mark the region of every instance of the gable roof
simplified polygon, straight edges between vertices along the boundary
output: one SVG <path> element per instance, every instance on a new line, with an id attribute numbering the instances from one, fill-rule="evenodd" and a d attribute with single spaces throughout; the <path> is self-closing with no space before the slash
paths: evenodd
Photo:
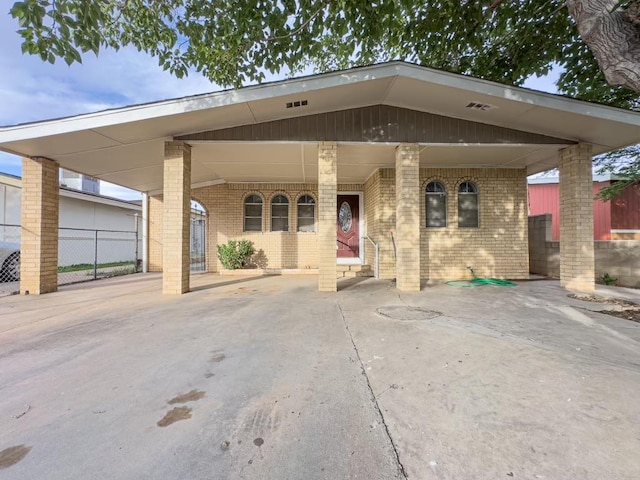
<path id="1" fill-rule="evenodd" d="M 63 167 L 142 191 L 156 190 L 162 187 L 163 141 L 182 136 L 378 105 L 382 105 L 559 139 L 561 143 L 516 145 L 512 143 L 479 146 L 457 142 L 457 149 L 468 147 L 464 156 L 485 159 L 466 166 L 527 168 L 529 174 L 557 166 L 557 148 L 577 142 L 592 143 L 597 154 L 640 142 L 640 114 L 620 109 L 500 84 L 401 62 L 382 64 L 200 95 L 120 108 L 46 121 L 0 128 L 0 150 L 27 156 L 42 156 L 58 161 Z M 232 155 L 242 158 L 255 154 L 255 145 L 243 141 L 235 145 L 194 142 L 192 181 L 197 184 L 213 181 L 247 181 L 240 164 L 235 170 L 224 166 L 232 161 Z M 265 143 L 262 160 L 251 165 L 261 164 L 272 175 L 257 175 L 256 181 L 314 181 L 313 175 L 278 175 L 274 165 L 301 161 L 301 170 L 312 173 L 314 147 L 302 138 L 295 149 L 286 143 Z M 357 156 L 360 169 L 340 169 L 349 181 L 363 181 L 364 172 L 383 162 L 389 152 L 380 144 L 381 149 Z M 461 166 L 455 161 L 456 155 L 450 155 L 437 166 Z M 425 154 L 424 166 L 436 165 L 439 160 Z M 376 163 L 365 163 L 370 156 L 377 158 Z M 441 149 L 448 145 L 440 143 L 435 146 Z M 247 163 L 245 170 L 256 170 Z"/>

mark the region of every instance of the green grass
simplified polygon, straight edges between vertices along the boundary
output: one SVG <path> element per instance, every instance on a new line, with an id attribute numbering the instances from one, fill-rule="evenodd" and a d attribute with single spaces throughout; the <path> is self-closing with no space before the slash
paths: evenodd
<path id="1" fill-rule="evenodd" d="M 58 272 L 60 273 L 77 272 L 75 271 L 93 270 L 95 265 L 87 263 L 82 264 L 77 264 L 66 266 L 58 267 Z M 97 265 L 98 269 L 104 268 L 126 266 L 134 266 L 134 261 L 124 261 L 122 262 L 118 262 L 102 263 Z"/>

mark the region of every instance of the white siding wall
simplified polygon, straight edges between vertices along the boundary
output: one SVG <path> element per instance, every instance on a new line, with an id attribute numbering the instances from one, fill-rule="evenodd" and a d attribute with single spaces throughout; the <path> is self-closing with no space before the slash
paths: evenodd
<path id="1" fill-rule="evenodd" d="M 64 266 L 82 263 L 93 263 L 95 248 L 95 233 L 91 231 L 74 231 L 65 229 L 112 230 L 134 232 L 136 228 L 136 212 L 138 216 L 138 258 L 142 257 L 141 209 L 134 206 L 128 208 L 98 203 L 89 195 L 86 200 L 68 197 L 61 191 L 59 220 L 60 232 L 59 266 Z M 135 257 L 135 235 L 131 233 L 107 233 L 99 232 L 98 237 L 98 263 L 133 261 Z M 21 225 L 21 187 L 0 183 L 0 225 Z M 0 241 L 19 242 L 19 228 L 0 228 Z"/>

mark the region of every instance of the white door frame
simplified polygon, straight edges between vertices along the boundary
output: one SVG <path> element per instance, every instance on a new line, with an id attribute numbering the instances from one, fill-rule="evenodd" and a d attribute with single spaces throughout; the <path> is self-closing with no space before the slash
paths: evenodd
<path id="1" fill-rule="evenodd" d="M 364 193 L 363 191 L 338 191 L 336 196 L 345 195 L 357 195 L 359 198 L 359 240 L 358 238 L 359 246 L 359 258 L 345 258 L 337 257 L 337 264 L 346 265 L 363 265 L 365 262 L 365 244 L 362 240 L 364 233 L 364 228 L 365 224 L 364 219 L 364 203 L 363 199 Z"/>

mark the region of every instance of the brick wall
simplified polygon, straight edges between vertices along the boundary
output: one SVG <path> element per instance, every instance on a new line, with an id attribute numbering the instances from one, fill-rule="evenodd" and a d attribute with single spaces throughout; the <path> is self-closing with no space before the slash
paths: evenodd
<path id="1" fill-rule="evenodd" d="M 439 281 L 470 277 L 470 272 L 466 267 L 470 265 L 478 276 L 518 279 L 527 278 L 529 274 L 526 173 L 524 169 L 420 169 L 421 196 L 421 277 Z M 447 190 L 447 228 L 426 228 L 424 188 L 432 180 L 440 181 Z M 478 190 L 479 228 L 458 228 L 458 185 L 467 180 L 476 184 Z"/>
<path id="2" fill-rule="evenodd" d="M 231 240 L 247 239 L 253 242 L 257 253 L 252 260 L 255 266 L 262 268 L 297 268 L 302 269 L 319 267 L 317 231 L 318 223 L 318 184 L 292 184 L 232 183 L 192 189 L 192 198 L 200 203 L 207 210 L 207 271 L 218 271 L 222 268 L 217 256 L 216 246 Z M 310 194 L 316 201 L 316 232 L 297 232 L 297 199 L 304 194 Z M 253 193 L 260 195 L 263 200 L 262 232 L 244 232 L 244 198 Z M 270 211 L 271 199 L 278 194 L 284 194 L 289 200 L 289 232 L 270 232 Z M 340 184 L 337 191 L 363 191 L 363 186 L 358 184 Z"/>
<path id="3" fill-rule="evenodd" d="M 529 269 L 527 229 L 526 179 L 524 170 L 504 169 L 420 169 L 420 276 L 438 281 L 468 277 L 466 266 L 471 264 L 478 275 L 508 278 L 527 278 Z M 318 268 L 318 246 L 316 233 L 297 232 L 297 213 L 296 202 L 300 195 L 309 194 L 317 200 L 317 184 L 287 184 L 234 183 L 192 189 L 192 198 L 198 201 L 207 211 L 207 271 L 219 271 L 221 267 L 217 259 L 216 246 L 229 240 L 246 238 L 253 241 L 258 253 L 254 260 L 257 266 L 272 268 Z M 364 230 L 380 247 L 380 278 L 391 279 L 396 277 L 396 260 L 392 235 L 396 235 L 395 169 L 383 167 L 371 175 L 364 185 L 354 184 L 339 184 L 338 191 L 364 191 Z M 463 179 L 474 181 L 479 189 L 480 227 L 463 229 L 457 227 L 457 186 Z M 430 179 L 438 179 L 446 186 L 448 227 L 439 229 L 425 227 L 425 201 L 424 188 Z M 269 212 L 270 200 L 281 192 L 290 199 L 290 232 L 269 232 Z M 263 199 L 263 232 L 243 232 L 243 200 L 249 193 L 258 193 Z M 151 260 L 154 245 L 159 246 L 153 232 L 156 227 L 161 231 L 161 218 L 153 213 L 162 209 L 154 207 L 150 198 L 150 219 L 149 266 L 157 264 Z M 373 247 L 365 243 L 365 262 L 373 267 L 375 262 Z"/>
<path id="4" fill-rule="evenodd" d="M 595 267 L 594 277 L 598 279 L 607 274 L 617 279 L 617 285 L 628 287 L 640 287 L 640 240 L 614 240 L 610 241 L 594 241 Z M 550 214 L 529 216 L 530 272 L 555 278 L 560 278 L 560 242 L 551 240 L 551 230 L 552 220 Z"/>

